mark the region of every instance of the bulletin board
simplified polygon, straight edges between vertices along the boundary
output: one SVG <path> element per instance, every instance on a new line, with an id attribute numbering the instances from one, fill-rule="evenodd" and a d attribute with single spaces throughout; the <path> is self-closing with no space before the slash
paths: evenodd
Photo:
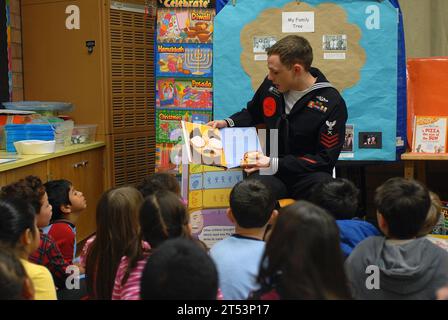
<path id="1" fill-rule="evenodd" d="M 335 1 L 323 0 L 292 1 L 287 0 L 238 0 L 225 3 L 218 1 L 214 33 L 214 119 L 222 119 L 244 108 L 267 74 L 267 58 L 263 51 L 266 46 L 289 34 L 296 34 L 307 38 L 313 47 L 314 55 L 313 65 L 321 70 L 335 87 L 340 91 L 346 102 L 349 116 L 347 123 L 346 139 L 340 159 L 345 160 L 375 160 L 392 161 L 396 159 L 397 145 L 405 146 L 405 128 L 406 116 L 402 114 L 406 107 L 406 90 L 403 86 L 403 60 L 402 23 L 396 1 L 342 0 Z"/>

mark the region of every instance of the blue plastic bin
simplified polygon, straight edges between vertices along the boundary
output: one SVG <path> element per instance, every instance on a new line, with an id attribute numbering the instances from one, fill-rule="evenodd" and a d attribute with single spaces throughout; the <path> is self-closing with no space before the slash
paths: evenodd
<path id="1" fill-rule="evenodd" d="M 41 140 L 48 141 L 55 140 L 55 130 L 53 126 L 48 124 L 9 124 L 5 126 L 6 152 L 16 152 L 14 142 L 24 140 Z"/>

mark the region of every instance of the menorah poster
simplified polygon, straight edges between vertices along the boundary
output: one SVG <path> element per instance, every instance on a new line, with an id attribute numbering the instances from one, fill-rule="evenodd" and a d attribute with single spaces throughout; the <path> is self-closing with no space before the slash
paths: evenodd
<path id="1" fill-rule="evenodd" d="M 190 78 L 195 77 L 212 77 L 212 70 L 213 56 L 212 45 L 208 44 L 168 44 L 165 43 L 157 45 L 156 64 L 156 77 L 186 77 Z"/>
<path id="2" fill-rule="evenodd" d="M 349 117 L 347 123 L 350 129 L 347 138 L 347 147 L 340 157 L 349 160 L 396 160 L 397 107 L 398 37 L 398 10 L 390 1 L 358 0 L 307 0 L 303 1 L 279 0 L 246 0 L 236 2 L 235 6 L 230 0 L 216 15 L 214 22 L 214 119 L 223 119 L 245 107 L 267 74 L 267 61 L 266 48 L 287 35 L 294 34 L 307 38 L 312 45 L 314 55 L 313 66 L 319 68 L 341 93 L 347 104 Z M 366 148 L 358 139 L 368 133 L 381 138 L 379 142 Z M 406 107 L 404 102 L 400 107 Z"/>

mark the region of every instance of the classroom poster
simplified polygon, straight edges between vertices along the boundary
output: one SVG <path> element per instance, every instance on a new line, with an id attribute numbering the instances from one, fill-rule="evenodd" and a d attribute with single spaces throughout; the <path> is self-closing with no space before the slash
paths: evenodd
<path id="1" fill-rule="evenodd" d="M 157 16 L 157 43 L 213 43 L 213 22 L 215 13 L 215 9 L 205 9 L 201 8 L 195 9 L 187 9 L 159 8 Z"/>
<path id="2" fill-rule="evenodd" d="M 157 2 L 157 42 L 155 46 L 156 52 L 156 124 L 157 128 L 156 141 L 157 145 L 156 160 L 156 171 L 172 170 L 176 171 L 180 169 L 177 163 L 173 163 L 174 158 L 178 163 L 181 158 L 181 147 L 179 143 L 182 139 L 180 133 L 181 129 L 180 120 L 203 124 L 211 121 L 213 106 L 213 50 L 215 7 L 215 0 L 189 1 L 166 0 Z"/>
<path id="3" fill-rule="evenodd" d="M 193 236 L 202 241 L 210 248 L 217 242 L 229 236 L 235 232 L 235 227 L 228 218 L 226 212 L 229 206 L 229 201 L 230 193 L 234 185 L 243 180 L 243 173 L 241 168 L 226 170 L 215 167 L 191 164 L 193 165 L 186 165 L 186 170 L 182 170 L 182 189 L 183 197 L 188 200 L 188 210 L 190 214 L 190 220 Z"/>
<path id="4" fill-rule="evenodd" d="M 212 110 L 213 102 L 213 84 L 211 79 L 187 79 L 163 78 L 160 77 L 156 82 L 156 108 L 177 109 L 199 109 Z"/>

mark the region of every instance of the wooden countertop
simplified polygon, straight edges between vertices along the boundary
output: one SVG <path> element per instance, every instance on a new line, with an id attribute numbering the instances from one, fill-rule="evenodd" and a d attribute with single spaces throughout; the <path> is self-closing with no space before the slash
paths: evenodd
<path id="1" fill-rule="evenodd" d="M 4 151 L 0 153 L 0 159 L 13 158 L 18 160 L 10 162 L 5 163 L 0 165 L 0 172 L 6 171 L 18 168 L 39 162 L 63 156 L 76 153 L 90 150 L 98 148 L 105 146 L 104 142 L 99 141 L 88 144 L 81 144 L 73 145 L 57 151 L 55 153 L 38 155 L 19 155 L 15 153 L 9 153 Z"/>
<path id="2" fill-rule="evenodd" d="M 448 160 L 448 153 L 430 154 L 432 153 L 405 153 L 401 155 L 401 159 L 404 160 Z"/>

